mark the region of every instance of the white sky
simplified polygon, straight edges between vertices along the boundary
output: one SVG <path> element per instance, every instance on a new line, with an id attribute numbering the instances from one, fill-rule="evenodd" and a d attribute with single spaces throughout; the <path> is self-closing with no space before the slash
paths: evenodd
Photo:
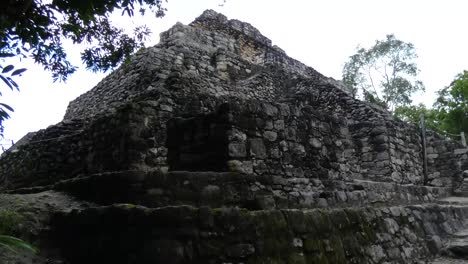
<path id="1" fill-rule="evenodd" d="M 155 45 L 159 40 L 159 33 L 169 28 L 178 21 L 187 24 L 192 21 L 206 9 L 213 9 L 224 14 L 230 19 L 236 19 L 250 23 L 257 28 L 276 45 L 285 50 L 288 55 L 314 68 L 323 74 L 341 80 L 341 70 L 348 57 L 354 53 L 357 45 L 369 47 L 378 39 L 384 39 L 387 34 L 395 34 L 397 38 L 415 45 L 419 57 L 418 64 L 421 70 L 420 78 L 426 86 L 426 93 L 415 96 L 414 103 L 425 102 L 429 107 L 435 98 L 434 92 L 449 84 L 456 74 L 468 68 L 468 46 L 467 21 L 468 0 L 395 0 L 391 1 L 375 0 L 229 0 L 221 7 L 222 0 L 170 0 L 166 5 L 168 12 L 164 18 L 158 20 L 149 14 L 144 18 L 145 22 L 153 32 L 152 39 L 148 42 L 148 46 Z M 15 109 L 10 120 L 4 122 L 6 139 L 17 141 L 28 132 L 39 130 L 62 120 L 69 101 L 95 86 L 107 74 L 95 74 L 85 70 L 80 61 L 80 47 L 65 45 L 73 63 L 80 66 L 80 70 L 68 79 L 67 83 L 53 83 L 49 73 L 43 71 L 41 67 L 25 61 L 16 66 L 28 67 L 28 71 L 16 79 L 22 92 L 10 92 L 6 86 L 0 86 L 4 96 L 0 98 L 0 102 L 7 103 Z M 119 15 L 115 18 L 120 25 L 139 24 Z"/>

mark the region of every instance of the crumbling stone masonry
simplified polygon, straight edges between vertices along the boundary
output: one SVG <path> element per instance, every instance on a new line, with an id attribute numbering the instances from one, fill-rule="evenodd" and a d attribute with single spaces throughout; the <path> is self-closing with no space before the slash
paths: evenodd
<path id="1" fill-rule="evenodd" d="M 72 263 L 153 263 L 158 260 L 167 263 L 219 263 L 223 262 L 274 263 L 373 263 L 414 261 L 435 254 L 440 250 L 439 236 L 466 227 L 463 219 L 468 209 L 443 206 L 408 205 L 432 202 L 455 193 L 462 193 L 463 171 L 468 170 L 467 150 L 432 133 L 428 139 L 428 184 L 424 185 L 422 152 L 420 131 L 417 126 L 396 120 L 385 110 L 351 97 L 344 85 L 291 58 L 248 23 L 229 19 L 208 9 L 190 25 L 177 24 L 162 35 L 160 43 L 153 47 L 141 50 L 127 63 L 105 78 L 94 88 L 71 102 L 61 123 L 38 132 L 0 157 L 0 177 L 3 189 L 19 193 L 54 189 L 70 193 L 81 199 L 103 205 L 96 208 L 57 216 L 52 223 L 65 257 Z M 79 237 L 72 242 L 64 242 L 67 236 Z M 120 255 L 112 253 L 116 247 L 121 247 Z M 124 239 L 129 244 L 114 244 Z M 95 239 L 104 239 L 110 243 L 102 243 Z M 115 205 L 120 203 L 139 205 Z"/>

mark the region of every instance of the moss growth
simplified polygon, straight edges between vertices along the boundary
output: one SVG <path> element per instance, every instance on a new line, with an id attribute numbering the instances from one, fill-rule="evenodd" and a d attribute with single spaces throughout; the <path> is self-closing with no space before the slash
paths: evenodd
<path id="1" fill-rule="evenodd" d="M 17 235 L 19 232 L 21 225 L 24 220 L 24 217 L 16 212 L 12 210 L 6 209 L 0 209 L 0 234 L 5 235 Z"/>
<path id="2" fill-rule="evenodd" d="M 344 209 L 348 217 L 350 224 L 350 226 L 352 226 L 360 224 L 362 222 L 362 218 L 361 218 L 359 213 L 358 210 L 357 210 L 353 208 L 346 208 L 348 209 Z"/>
<path id="3" fill-rule="evenodd" d="M 369 222 L 363 222 L 362 224 L 361 222 L 360 228 L 362 232 L 363 238 L 366 240 L 363 242 L 368 242 L 364 244 L 366 245 L 376 240 L 377 238 L 376 232 Z"/>
<path id="4" fill-rule="evenodd" d="M 284 264 L 287 263 L 279 259 L 275 259 L 270 257 L 265 257 L 267 258 L 253 258 L 249 259 L 247 263 L 250 264 Z"/>
<path id="5" fill-rule="evenodd" d="M 330 212 L 330 217 L 333 222 L 333 223 L 337 229 L 342 230 L 348 230 L 353 227 L 350 225 L 346 214 L 345 211 L 341 210 L 334 210 Z"/>
<path id="6" fill-rule="evenodd" d="M 346 259 L 344 250 L 342 242 L 339 236 L 333 236 L 329 239 L 330 243 L 331 252 L 328 252 L 329 259 L 331 263 L 345 263 Z"/>
<path id="7" fill-rule="evenodd" d="M 289 264 L 306 264 L 306 260 L 304 256 L 303 255 L 298 253 L 294 253 L 294 254 L 289 255 L 287 262 Z"/>
<path id="8" fill-rule="evenodd" d="M 287 224 L 286 220 L 281 211 L 273 211 L 260 211 L 253 213 L 254 215 L 255 231 L 257 239 L 262 242 L 257 244 L 258 250 L 257 252 L 260 257 L 266 257 L 278 260 L 286 261 L 289 255 L 296 251 L 292 243 L 293 239 L 293 235 Z"/>
<path id="9" fill-rule="evenodd" d="M 280 211 L 259 211 L 255 216 L 256 223 L 258 228 L 262 233 L 267 234 L 277 234 L 278 232 L 282 232 L 287 231 L 288 227 L 287 223 L 283 215 Z"/>
<path id="10" fill-rule="evenodd" d="M 25 202 L 26 200 L 20 197 L 16 197 L 15 196 L 14 203 L 18 203 L 17 204 Z"/>
<path id="11" fill-rule="evenodd" d="M 324 251 L 322 241 L 318 239 L 314 238 L 307 238 L 303 240 L 303 247 L 305 252 L 314 253 L 320 253 Z"/>
<path id="12" fill-rule="evenodd" d="M 290 243 L 289 242 L 289 237 L 276 236 L 274 237 L 270 237 L 264 238 L 264 240 L 259 247 L 259 251 L 260 255 L 264 256 L 268 256 L 279 259 L 290 254 L 294 249 Z"/>
<path id="13" fill-rule="evenodd" d="M 348 235 L 342 238 L 342 243 L 345 250 L 344 252 L 347 259 L 359 259 L 362 257 L 363 251 L 362 253 L 363 248 L 359 243 L 356 238 L 353 234 L 348 234 Z"/>
<path id="14" fill-rule="evenodd" d="M 410 220 L 409 222 L 409 218 L 406 214 L 406 216 L 404 215 L 400 215 L 399 220 L 400 225 L 402 226 L 406 225 L 407 226 L 411 225 Z"/>
<path id="15" fill-rule="evenodd" d="M 331 224 L 331 220 L 328 214 L 328 212 L 323 212 L 320 210 L 309 211 L 306 215 L 305 213 L 306 222 L 311 225 L 315 227 L 315 234 L 322 237 L 326 237 L 331 233 L 333 232 L 333 225 Z"/>
<path id="16" fill-rule="evenodd" d="M 307 254 L 306 260 L 308 264 L 330 264 L 334 262 L 329 262 L 328 258 L 322 253 L 318 253 L 320 254 L 308 255 Z"/>

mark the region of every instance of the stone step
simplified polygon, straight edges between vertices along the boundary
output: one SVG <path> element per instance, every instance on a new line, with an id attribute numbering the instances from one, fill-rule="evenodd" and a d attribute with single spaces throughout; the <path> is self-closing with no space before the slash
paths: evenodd
<path id="1" fill-rule="evenodd" d="M 463 260 L 466 264 L 468 261 L 468 229 L 463 229 L 456 232 L 449 236 L 445 243 L 445 245 L 441 252 L 443 256 L 444 256 L 448 259 L 455 260 Z M 446 263 L 452 263 L 451 261 Z"/>
<path id="2" fill-rule="evenodd" d="M 464 229 L 466 230 L 462 230 L 453 234 L 454 237 L 463 238 L 468 238 L 468 229 Z"/>
<path id="3" fill-rule="evenodd" d="M 428 264 L 466 264 L 467 262 L 466 260 L 450 258 L 446 257 L 439 257 L 441 258 L 437 258 L 428 262 Z"/>
<path id="4" fill-rule="evenodd" d="M 450 239 L 442 252 L 443 255 L 453 258 L 458 259 L 462 259 L 468 261 L 468 238 L 452 238 L 451 241 Z"/>
<path id="5" fill-rule="evenodd" d="M 468 191 L 464 189 L 465 190 L 455 192 L 454 195 L 460 197 L 468 197 Z"/>
<path id="6" fill-rule="evenodd" d="M 436 201 L 440 196 L 444 197 L 448 191 L 443 188 L 399 185 L 386 182 L 356 181 L 348 182 L 338 181 L 322 182 L 318 179 L 300 178 L 287 178 L 270 175 L 259 176 L 230 172 L 207 172 L 173 171 L 167 172 L 157 170 L 153 171 L 120 171 L 95 174 L 60 181 L 54 185 L 13 190 L 17 193 L 29 193 L 52 189 L 69 193 L 81 199 L 105 205 L 116 203 L 127 203 L 140 204 L 151 207 L 156 207 L 185 204 L 200 206 L 205 205 L 214 207 L 227 206 L 236 206 L 254 210 L 280 208 L 315 208 L 359 206 L 386 206 L 400 204 L 415 204 Z"/>
<path id="7" fill-rule="evenodd" d="M 185 204 L 197 206 L 208 205 L 215 207 L 226 206 L 237 206 L 245 208 L 256 209 L 262 209 L 260 192 L 255 199 L 250 187 L 254 182 L 254 178 L 243 174 L 228 172 L 195 172 L 177 171 L 165 173 L 158 171 L 147 172 L 143 171 L 117 171 L 90 175 L 62 181 L 51 186 L 52 189 L 69 193 L 81 199 L 105 205 L 116 203 L 125 203 L 140 204 L 150 207 L 156 207 Z"/>
<path id="8" fill-rule="evenodd" d="M 426 239 L 426 233 L 413 230 L 426 230 L 429 225 L 431 230 L 443 230 L 442 226 L 459 226 L 456 215 L 467 213 L 468 208 L 440 205 L 381 208 L 312 209 L 304 210 L 289 209 L 252 211 L 245 209 L 230 207 L 212 208 L 204 206 L 198 207 L 184 205 L 153 208 L 127 204 L 119 204 L 57 213 L 51 220 L 53 235 L 52 240 L 70 264 L 85 263 L 123 263 L 265 263 L 419 263 L 415 260 L 428 258 L 438 253 L 431 250 Z M 446 222 L 438 221 L 444 217 L 448 217 Z M 440 236 L 447 235 L 441 231 Z"/>

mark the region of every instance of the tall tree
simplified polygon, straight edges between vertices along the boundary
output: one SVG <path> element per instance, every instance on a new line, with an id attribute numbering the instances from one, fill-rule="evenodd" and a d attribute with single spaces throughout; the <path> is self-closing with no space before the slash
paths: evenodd
<path id="1" fill-rule="evenodd" d="M 434 105 L 434 107 L 438 113 L 438 117 L 442 123 L 441 129 L 448 133 L 455 134 L 459 134 L 461 131 L 468 135 L 468 72 L 466 70 L 456 76 L 455 80 L 451 82 L 451 84 L 438 92 L 438 97 Z"/>
<path id="2" fill-rule="evenodd" d="M 13 77 L 21 74 L 26 69 L 18 69 L 13 65 L 6 65 L 5 59 L 13 57 L 24 58 L 30 57 L 37 63 L 43 66 L 45 70 L 50 71 L 54 80 L 66 80 L 69 75 L 76 71 L 76 66 L 72 65 L 67 58 L 67 53 L 64 49 L 62 43 L 64 39 L 70 39 L 76 44 L 85 43 L 89 46 L 82 52 L 81 57 L 87 68 L 93 71 L 106 71 L 115 67 L 122 62 L 137 49 L 143 46 L 144 39 L 150 34 L 150 30 L 144 25 L 135 27 L 131 35 L 127 34 L 122 28 L 115 27 L 109 20 L 110 14 L 116 11 L 121 11 L 122 15 L 134 16 L 135 9 L 143 15 L 148 9 L 158 17 L 163 17 L 165 10 L 162 5 L 162 0 L 54 0 L 50 1 L 40 0 L 5 0 L 0 6 L 0 78 L 9 89 L 18 89 L 18 85 L 14 82 Z M 3 121 L 9 117 L 8 112 L 14 110 L 5 103 L 0 103 L 0 137 L 3 131 Z"/>
<path id="3" fill-rule="evenodd" d="M 419 70 L 415 62 L 417 57 L 414 45 L 399 40 L 393 35 L 387 35 L 385 40 L 377 40 L 373 47 L 367 49 L 358 47 L 356 54 L 349 57 L 349 61 L 345 63 L 342 73 L 343 82 L 353 90 L 353 94 L 366 100 L 380 105 L 393 112 L 397 106 L 411 105 L 411 95 L 418 91 L 424 91 L 424 86 L 422 82 L 417 79 Z"/>

